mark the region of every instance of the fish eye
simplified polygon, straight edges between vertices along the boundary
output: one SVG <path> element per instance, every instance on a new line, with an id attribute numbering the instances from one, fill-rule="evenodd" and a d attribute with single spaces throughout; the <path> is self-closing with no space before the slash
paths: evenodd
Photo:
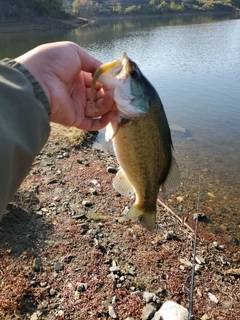
<path id="1" fill-rule="evenodd" d="M 131 70 L 130 73 L 131 77 L 135 80 L 137 80 L 139 77 L 139 75 L 137 71 L 135 70 Z"/>

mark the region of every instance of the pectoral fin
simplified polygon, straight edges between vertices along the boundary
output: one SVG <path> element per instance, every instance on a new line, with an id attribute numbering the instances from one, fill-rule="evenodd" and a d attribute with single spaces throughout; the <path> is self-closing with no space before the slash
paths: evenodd
<path id="1" fill-rule="evenodd" d="M 120 168 L 115 177 L 113 182 L 113 186 L 118 192 L 124 196 L 131 196 L 131 195 L 135 194 L 135 190 L 128 180 L 126 175 L 123 169 L 121 168 Z"/>
<path id="2" fill-rule="evenodd" d="M 172 155 L 172 159 L 171 164 L 169 169 L 168 174 L 166 178 L 161 187 L 164 194 L 168 194 L 173 193 L 177 190 L 180 184 L 180 173 L 179 168 L 174 157 Z"/>

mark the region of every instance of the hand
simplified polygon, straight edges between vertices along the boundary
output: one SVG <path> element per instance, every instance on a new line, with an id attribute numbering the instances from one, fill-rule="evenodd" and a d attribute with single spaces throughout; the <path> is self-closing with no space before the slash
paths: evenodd
<path id="1" fill-rule="evenodd" d="M 94 103 L 92 106 L 91 97 L 91 90 L 92 74 L 102 63 L 90 55 L 75 43 L 69 42 L 56 42 L 39 46 L 17 58 L 15 60 L 24 65 L 36 79 L 39 83 L 44 91 L 48 99 L 51 106 L 51 121 L 68 126 L 74 126 L 84 130 L 95 131 L 104 128 L 115 115 L 114 107 L 113 92 L 104 88 L 97 82 L 95 89 Z"/>

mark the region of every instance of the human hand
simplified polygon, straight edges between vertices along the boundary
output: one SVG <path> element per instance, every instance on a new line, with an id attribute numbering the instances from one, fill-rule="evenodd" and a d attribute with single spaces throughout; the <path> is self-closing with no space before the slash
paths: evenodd
<path id="1" fill-rule="evenodd" d="M 39 46 L 17 58 L 15 60 L 24 65 L 36 79 L 38 81 L 45 93 L 51 106 L 51 121 L 68 126 L 74 126 L 84 130 L 91 131 L 99 130 L 106 126 L 115 115 L 114 108 L 113 91 L 103 88 L 98 82 L 95 87 L 94 107 L 91 100 L 91 90 L 92 74 L 102 63 L 90 55 L 79 46 L 72 42 L 56 42 L 46 44 Z"/>

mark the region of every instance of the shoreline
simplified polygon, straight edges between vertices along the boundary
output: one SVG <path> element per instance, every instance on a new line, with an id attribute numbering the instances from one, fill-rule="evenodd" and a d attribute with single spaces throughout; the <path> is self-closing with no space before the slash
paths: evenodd
<path id="1" fill-rule="evenodd" d="M 106 15 L 97 15 L 81 17 L 77 17 L 69 15 L 64 16 L 60 18 L 42 17 L 27 16 L 19 18 L 13 18 L 2 21 L 0 21 L 0 34 L 7 33 L 15 33 L 27 31 L 46 30 L 55 30 L 64 28 L 75 28 L 107 20 L 109 21 L 114 20 L 132 20 L 137 19 L 142 17 L 146 18 L 157 17 L 165 19 L 167 18 L 182 17 L 192 17 L 208 15 L 211 16 L 219 16 L 229 14 L 236 18 L 240 18 L 240 10 L 235 10 L 233 11 L 215 11 L 193 12 L 168 13 L 160 14 L 144 14 L 120 15 L 116 14 Z"/>

